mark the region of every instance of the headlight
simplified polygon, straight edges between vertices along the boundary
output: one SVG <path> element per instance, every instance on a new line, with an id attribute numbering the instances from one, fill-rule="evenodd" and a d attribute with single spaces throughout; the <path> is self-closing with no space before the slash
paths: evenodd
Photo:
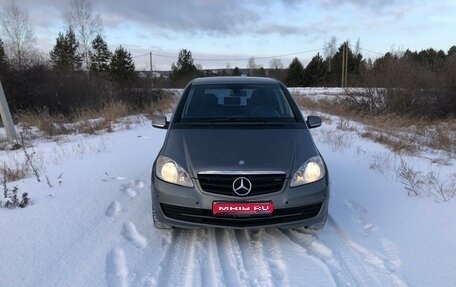
<path id="1" fill-rule="evenodd" d="M 325 166 L 323 161 L 320 156 L 314 156 L 308 160 L 298 169 L 294 175 L 290 184 L 290 187 L 298 186 L 310 183 L 317 181 L 321 179 L 325 176 Z"/>
<path id="2" fill-rule="evenodd" d="M 155 169 L 157 177 L 164 181 L 175 184 L 188 187 L 193 187 L 192 181 L 188 173 L 180 166 L 176 162 L 170 158 L 165 156 L 159 156 L 156 162 L 156 167 Z"/>

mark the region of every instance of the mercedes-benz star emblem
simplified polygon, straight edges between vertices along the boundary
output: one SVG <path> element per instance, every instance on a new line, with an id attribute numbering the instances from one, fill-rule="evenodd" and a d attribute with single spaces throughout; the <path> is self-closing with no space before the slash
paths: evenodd
<path id="1" fill-rule="evenodd" d="M 237 195 L 241 196 L 245 196 L 249 194 L 251 190 L 252 186 L 250 180 L 244 177 L 237 177 L 233 182 L 233 190 Z"/>

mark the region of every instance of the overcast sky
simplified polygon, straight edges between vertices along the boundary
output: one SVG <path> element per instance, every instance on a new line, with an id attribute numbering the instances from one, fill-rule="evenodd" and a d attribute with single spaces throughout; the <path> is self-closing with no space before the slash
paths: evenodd
<path id="1" fill-rule="evenodd" d="M 120 1 L 98 0 L 93 2 L 93 9 L 102 19 L 104 37 L 112 50 L 121 45 L 127 48 L 135 58 L 137 69 L 149 69 L 149 56 L 140 56 L 150 52 L 156 54 L 153 58 L 154 70 L 168 70 L 181 48 L 189 49 L 193 54 L 195 61 L 205 68 L 224 68 L 229 62 L 230 66 L 247 67 L 247 60 L 238 59 L 258 58 L 310 51 L 291 56 L 279 57 L 286 66 L 295 55 L 305 64 L 320 50 L 333 35 L 340 43 L 348 39 L 353 45 L 359 38 L 364 58 L 374 58 L 379 55 L 371 52 L 383 53 L 393 50 L 419 50 L 428 48 L 441 49 L 446 52 L 452 45 L 456 45 L 456 1 L 392 0 L 275 0 L 251 0 L 247 1 L 233 0 L 140 0 Z M 38 48 L 46 55 L 53 46 L 58 33 L 65 30 L 64 13 L 69 7 L 70 0 L 15 0 L 20 7 L 28 9 L 30 18 L 35 30 Z M 270 58 L 256 59 L 256 63 L 269 67 Z M 0 0 L 2 10 L 8 0 Z M 214 58 L 220 61 L 207 61 Z"/>

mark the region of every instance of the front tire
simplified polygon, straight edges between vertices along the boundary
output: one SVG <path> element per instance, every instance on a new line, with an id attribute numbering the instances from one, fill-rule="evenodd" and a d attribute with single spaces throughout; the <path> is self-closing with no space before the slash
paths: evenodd
<path id="1" fill-rule="evenodd" d="M 323 229 L 326 223 L 328 217 L 327 213 L 323 218 L 322 220 L 307 227 L 305 228 L 311 230 L 317 230 L 315 231 Z"/>
<path id="2" fill-rule="evenodd" d="M 157 229 L 165 230 L 169 230 L 173 229 L 173 226 L 172 226 L 165 224 L 158 220 L 158 218 L 156 216 L 155 211 L 152 212 L 153 218 L 154 227 Z"/>

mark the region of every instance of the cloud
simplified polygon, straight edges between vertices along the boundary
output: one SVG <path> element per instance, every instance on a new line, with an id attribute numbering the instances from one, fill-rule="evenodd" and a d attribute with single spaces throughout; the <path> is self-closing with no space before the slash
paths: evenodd
<path id="1" fill-rule="evenodd" d="M 181 33 L 195 33 L 220 34 L 227 34 L 231 35 L 239 32 L 242 27 L 254 22 L 261 17 L 256 12 L 243 2 L 235 2 L 228 0 L 211 1 L 207 0 L 190 0 L 182 1 L 178 0 L 156 1 L 135 1 L 134 4 L 130 1 L 123 1 L 113 4 L 112 1 L 104 0 L 94 3 L 96 9 L 101 12 L 102 18 L 106 18 L 112 20 L 104 25 L 118 25 L 123 22 L 128 21 L 154 29 L 165 29 Z"/>
<path id="2" fill-rule="evenodd" d="M 140 27 L 155 31 L 161 31 L 166 30 L 171 33 L 188 34 L 204 34 L 214 36 L 231 36 L 241 33 L 253 33 L 258 30 L 263 34 L 273 33 L 286 34 L 293 34 L 297 27 L 273 24 L 275 18 L 267 19 L 266 10 L 280 3 L 281 7 L 286 9 L 300 4 L 301 0 L 282 0 L 278 2 L 270 0 L 237 1 L 227 0 L 219 0 L 215 1 L 207 0 L 158 0 L 150 1 L 146 0 L 130 1 L 92 0 L 93 14 L 99 14 L 105 28 L 116 28 L 126 23 L 132 23 Z M 49 18 L 60 17 L 63 24 L 65 11 L 69 9 L 70 1 L 46 0 L 21 0 L 19 4 L 29 10 L 31 18 L 36 20 L 36 25 L 41 26 L 47 25 L 44 14 L 49 13 Z M 271 22 L 265 26 L 272 28 L 268 30 L 255 27 L 261 26 L 266 22 Z"/>
<path id="3" fill-rule="evenodd" d="M 384 7 L 393 6 L 398 3 L 404 2 L 405 1 L 395 0 L 348 0 L 344 1 L 336 0 L 322 0 L 322 5 L 329 7 L 339 6 L 347 3 L 351 4 L 360 8 L 367 8 L 373 10 L 375 10 L 380 9 Z"/>
<path id="4" fill-rule="evenodd" d="M 283 36 L 294 35 L 298 35 L 307 34 L 309 29 L 293 25 L 276 24 L 272 23 L 267 23 L 265 24 L 260 24 L 255 30 L 255 34 L 265 35 L 269 34 L 276 33 Z"/>

